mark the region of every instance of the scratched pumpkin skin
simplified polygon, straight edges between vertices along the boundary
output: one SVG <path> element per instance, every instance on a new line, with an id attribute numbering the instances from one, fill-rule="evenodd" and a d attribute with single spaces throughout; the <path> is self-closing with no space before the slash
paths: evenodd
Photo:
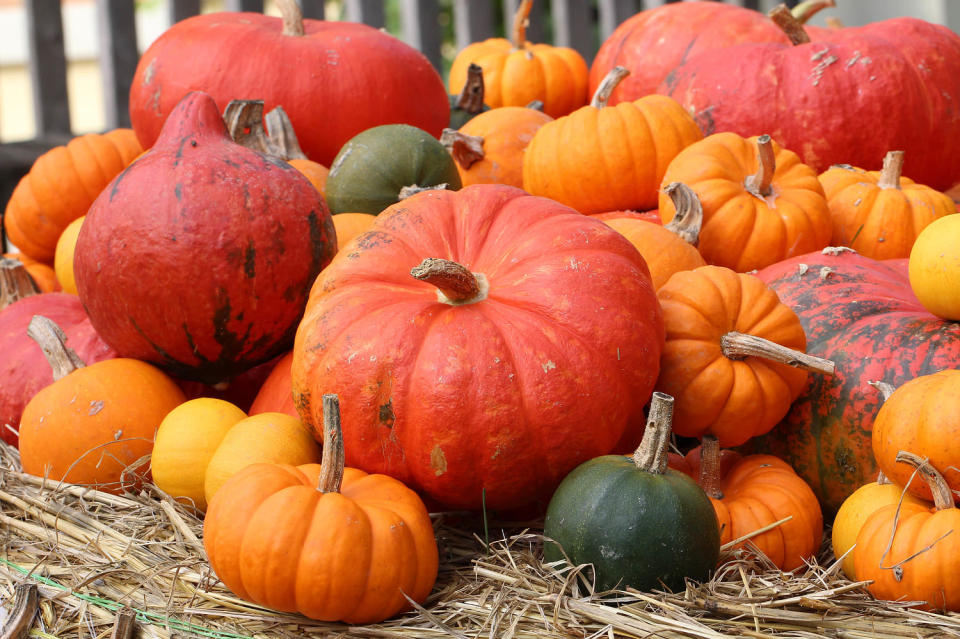
<path id="1" fill-rule="evenodd" d="M 643 427 L 643 409 L 652 392 L 665 335 L 661 314 L 644 259 L 623 236 L 603 224 L 555 202 L 503 185 L 474 185 L 457 192 L 425 191 L 385 210 L 371 229 L 344 247 L 315 283 L 295 341 L 292 372 L 295 402 L 304 422 L 320 433 L 323 393 L 336 393 L 340 397 L 347 464 L 372 473 L 390 474 L 447 507 L 475 509 L 519 506 L 550 494 L 568 472 L 585 460 L 610 452 L 630 428 Z M 483 275 L 490 288 L 473 302 L 455 305 L 440 301 L 437 288 L 409 274 L 426 258 L 445 258 Z"/>

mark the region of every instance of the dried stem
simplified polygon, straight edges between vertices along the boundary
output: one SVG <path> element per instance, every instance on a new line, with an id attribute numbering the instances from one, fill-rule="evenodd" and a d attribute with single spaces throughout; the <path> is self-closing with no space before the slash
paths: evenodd
<path id="1" fill-rule="evenodd" d="M 474 163 L 483 159 L 484 155 L 483 144 L 485 138 L 477 136 L 471 136 L 450 128 L 445 128 L 440 139 L 440 141 L 449 151 L 457 163 L 465 169 L 469 169 Z"/>
<path id="2" fill-rule="evenodd" d="M 878 391 L 881 396 L 881 398 L 884 402 L 889 399 L 891 395 L 895 392 L 896 388 L 892 385 L 886 382 L 880 381 L 868 381 L 867 383 Z"/>
<path id="3" fill-rule="evenodd" d="M 655 474 L 665 474 L 667 467 L 668 459 L 667 450 L 671 432 L 674 397 L 658 391 L 653 393 L 645 432 L 640 444 L 633 455 L 633 460 L 637 468 Z"/>
<path id="4" fill-rule="evenodd" d="M 947 482 L 943 476 L 928 460 L 910 452 L 900 450 L 894 460 L 914 467 L 928 485 L 933 496 L 934 504 L 938 511 L 956 507 L 954 503 L 953 494 Z"/>
<path id="5" fill-rule="evenodd" d="M 521 0 L 514 17 L 512 33 L 512 44 L 515 49 L 522 49 L 526 43 L 526 30 L 529 23 L 529 16 L 533 4 L 533 0 Z"/>
<path id="6" fill-rule="evenodd" d="M 115 624 L 110 635 L 110 639 L 133 639 L 137 628 L 136 623 L 136 617 L 134 611 L 130 608 L 123 608 L 117 615 Z"/>
<path id="7" fill-rule="evenodd" d="M 541 100 L 533 100 L 524 107 L 529 108 L 535 110 L 543 112 L 544 108 L 544 102 Z"/>
<path id="8" fill-rule="evenodd" d="M 282 106 L 278 105 L 265 115 L 263 119 L 267 135 L 266 140 L 269 148 L 268 153 L 287 161 L 295 159 L 308 159 L 300 146 L 291 121 Z"/>
<path id="9" fill-rule="evenodd" d="M 305 33 L 302 13 L 299 4 L 296 0 L 275 0 L 282 15 L 283 28 L 282 33 L 286 36 L 303 36 Z"/>
<path id="10" fill-rule="evenodd" d="M 404 200 L 417 194 L 428 191 L 441 190 L 447 189 L 448 185 L 447 183 L 440 183 L 440 184 L 429 186 L 420 186 L 415 184 L 402 187 L 398 194 L 398 200 Z"/>
<path id="11" fill-rule="evenodd" d="M 809 35 L 805 30 L 802 23 L 794 16 L 784 3 L 771 10 L 768 14 L 772 21 L 781 29 L 782 29 L 794 46 L 808 43 L 811 41 Z"/>
<path id="12" fill-rule="evenodd" d="M 814 15 L 827 8 L 832 8 L 836 6 L 835 0 L 805 0 L 795 5 L 790 13 L 802 24 L 806 24 Z"/>
<path id="13" fill-rule="evenodd" d="M 472 62 L 468 68 L 466 81 L 456 103 L 456 107 L 470 114 L 478 114 L 483 111 L 484 103 L 484 89 L 483 68 Z"/>
<path id="14" fill-rule="evenodd" d="M 700 459 L 700 469 L 698 481 L 699 485 L 709 497 L 716 499 L 722 499 L 724 495 L 721 489 L 720 467 L 721 451 L 718 438 L 714 435 L 703 435 L 701 444 Z"/>
<path id="15" fill-rule="evenodd" d="M 478 300 L 484 292 L 481 279 L 462 265 L 456 262 L 440 258 L 425 258 L 421 264 L 413 268 L 410 273 L 414 278 L 435 286 L 451 304 L 463 304 Z"/>
<path id="16" fill-rule="evenodd" d="M 885 155 L 881 172 L 877 184 L 881 189 L 900 189 L 900 180 L 904 163 L 905 155 L 905 151 L 890 151 Z"/>
<path id="17" fill-rule="evenodd" d="M 318 486 L 318 490 L 324 493 L 339 492 L 344 474 L 345 457 L 341 424 L 341 416 L 338 396 L 334 394 L 326 394 L 322 396 L 323 416 L 323 448 Z"/>
<path id="18" fill-rule="evenodd" d="M 762 199 L 772 194 L 771 185 L 776 168 L 775 161 L 775 155 L 772 144 L 772 140 L 769 135 L 765 134 L 758 137 L 756 141 L 758 168 L 756 173 L 746 178 L 744 186 L 751 194 Z"/>
<path id="19" fill-rule="evenodd" d="M 33 279 L 22 262 L 16 259 L 0 257 L 0 311 L 20 299 L 37 294 L 41 292 Z"/>
<path id="20" fill-rule="evenodd" d="M 737 360 L 744 359 L 751 356 L 764 358 L 775 362 L 831 376 L 835 371 L 835 365 L 832 361 L 810 355 L 781 345 L 766 339 L 742 333 L 731 331 L 721 337 L 721 351 L 728 359 Z"/>
<path id="21" fill-rule="evenodd" d="M 14 588 L 14 595 L 12 607 L 0 633 L 0 639 L 20 639 L 28 635 L 38 610 L 39 602 L 38 587 L 33 583 L 18 583 Z"/>
<path id="22" fill-rule="evenodd" d="M 695 192 L 688 185 L 678 182 L 672 182 L 664 190 L 671 199 L 675 209 L 675 214 L 671 221 L 664 227 L 674 233 L 693 246 L 697 246 L 703 222 L 703 211 L 701 203 Z"/>
<path id="23" fill-rule="evenodd" d="M 41 348 L 53 372 L 54 381 L 58 380 L 76 370 L 86 365 L 73 349 L 66 346 L 67 337 L 60 327 L 50 319 L 36 314 L 31 320 L 28 326 L 27 333 Z"/>
<path id="24" fill-rule="evenodd" d="M 630 75 L 630 71 L 626 67 L 620 66 L 614 66 L 607 74 L 601 82 L 592 98 L 590 105 L 598 109 L 606 107 L 613 91 L 623 79 Z"/>
<path id="25" fill-rule="evenodd" d="M 224 111 L 223 118 L 229 134 L 234 142 L 252 150 L 267 153 L 269 148 L 263 122 L 264 106 L 264 100 L 231 100 Z"/>

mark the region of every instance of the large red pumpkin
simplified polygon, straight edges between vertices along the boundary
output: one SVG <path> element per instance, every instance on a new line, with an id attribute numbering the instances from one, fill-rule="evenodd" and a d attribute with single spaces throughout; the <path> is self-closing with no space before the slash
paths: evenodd
<path id="1" fill-rule="evenodd" d="M 98 333 L 122 355 L 155 363 L 178 377 L 217 384 L 289 349 L 312 282 L 336 251 L 334 228 L 322 197 L 303 175 L 288 164 L 236 144 L 230 139 L 213 99 L 202 92 L 190 93 L 170 116 L 156 145 L 107 187 L 88 212 L 77 241 L 74 263 L 78 292 Z"/>
<path id="2" fill-rule="evenodd" d="M 394 476 L 449 508 L 516 507 L 549 494 L 569 471 L 585 460 L 611 452 L 630 424 L 643 425 L 643 407 L 651 396 L 664 338 L 663 322 L 645 261 L 628 240 L 607 226 L 556 202 L 503 185 L 474 185 L 457 192 L 427 191 L 388 208 L 370 230 L 349 242 L 317 280 L 295 342 L 292 374 L 294 398 L 304 422 L 319 432 L 322 394 L 335 392 L 340 397 L 348 465 Z"/>
<path id="3" fill-rule="evenodd" d="M 751 441 L 752 449 L 770 452 L 786 460 L 809 483 L 828 512 L 835 512 L 847 496 L 876 477 L 877 468 L 872 449 L 872 424 L 882 402 L 881 394 L 868 384 L 872 381 L 884 381 L 897 387 L 919 376 L 947 368 L 960 368 L 960 324 L 939 319 L 926 311 L 915 297 L 909 285 L 906 259 L 876 261 L 847 250 L 830 249 L 800 256 L 763 269 L 758 274 L 799 317 L 807 337 L 807 353 L 835 361 L 836 369 L 834 376 L 812 376 L 785 419 L 767 435 Z"/>
<path id="4" fill-rule="evenodd" d="M 130 107 L 132 125 L 145 149 L 153 144 L 166 117 L 186 93 L 199 89 L 213 96 L 222 112 L 232 99 L 263 99 L 265 112 L 281 104 L 295 128 L 302 149 L 309 158 L 328 167 L 343 143 L 362 131 L 381 124 L 404 123 L 419 127 L 438 137 L 449 119 L 450 107 L 443 81 L 424 55 L 398 39 L 364 24 L 301 19 L 295 0 L 277 2 L 284 13 L 284 19 L 252 13 L 232 12 L 199 15 L 176 23 L 154 41 L 141 57 L 131 86 Z"/>

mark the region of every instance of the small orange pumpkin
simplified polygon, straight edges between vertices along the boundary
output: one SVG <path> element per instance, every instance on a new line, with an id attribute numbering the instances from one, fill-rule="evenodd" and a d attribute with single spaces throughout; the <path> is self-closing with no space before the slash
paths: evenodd
<path id="1" fill-rule="evenodd" d="M 882 171 L 867 171 L 847 165 L 834 165 L 819 176 L 828 202 L 833 226 L 831 245 L 851 247 L 862 255 L 878 260 L 909 257 L 913 245 L 921 231 L 933 221 L 946 215 L 956 213 L 956 207 L 951 198 L 945 194 L 901 176 L 904 160 L 904 151 L 891 151 L 885 156 Z"/>
<path id="2" fill-rule="evenodd" d="M 779 145 L 768 136 L 744 138 L 734 133 L 725 132 L 712 135 L 683 149 L 671 162 L 663 178 L 663 184 L 678 181 L 690 185 L 703 205 L 704 221 L 698 249 L 709 264 L 724 266 L 740 272 L 763 268 L 786 258 L 826 248 L 831 236 L 831 219 L 825 196 L 815 171 L 801 162 L 799 156 Z M 659 199 L 660 214 L 665 224 L 672 219 L 675 209 L 669 197 L 661 192 Z"/>
<path id="3" fill-rule="evenodd" d="M 356 213 L 346 212 L 333 215 L 332 217 L 337 239 L 338 250 L 343 248 L 351 240 L 358 235 L 370 229 L 378 216 L 372 214 L 355 212 Z"/>
<path id="4" fill-rule="evenodd" d="M 587 103 L 588 67 L 582 56 L 572 48 L 530 43 L 526 41 L 526 27 L 533 0 L 521 0 L 514 18 L 512 41 L 502 38 L 492 38 L 469 45 L 458 53 L 451 66 L 449 76 L 449 94 L 459 94 L 467 81 L 470 63 L 475 63 L 483 69 L 484 101 L 493 109 L 504 106 L 524 106 L 533 101 L 543 101 L 543 112 L 555 118 L 569 113 Z"/>
<path id="5" fill-rule="evenodd" d="M 54 292 L 61 290 L 60 284 L 57 280 L 54 269 L 50 265 L 38 261 L 23 253 L 7 253 L 2 255 L 3 259 L 17 261 L 24 267 L 25 271 L 33 281 L 38 291 L 44 293 Z"/>
<path id="6" fill-rule="evenodd" d="M 223 583 L 242 599 L 280 611 L 298 612 L 313 619 L 361 624 L 378 622 L 411 608 L 406 596 L 421 604 L 430 593 L 438 573 L 438 550 L 427 508 L 414 492 L 394 478 L 344 467 L 343 442 L 340 431 L 339 405 L 335 394 L 324 397 L 324 451 L 322 465 L 255 464 L 244 469 L 225 483 L 210 504 L 204 523 L 204 544 L 211 566 Z"/>

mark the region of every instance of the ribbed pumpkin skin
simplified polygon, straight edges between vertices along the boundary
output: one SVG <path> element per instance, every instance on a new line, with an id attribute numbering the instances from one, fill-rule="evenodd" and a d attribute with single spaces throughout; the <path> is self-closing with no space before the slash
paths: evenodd
<path id="1" fill-rule="evenodd" d="M 573 564 L 592 563 L 596 572 L 597 591 L 630 586 L 639 590 L 648 590 L 665 586 L 675 591 L 683 589 L 685 576 L 704 582 L 717 562 L 721 538 L 711 502 L 696 483 L 681 472 L 669 469 L 662 475 L 638 470 L 631 458 L 614 454 L 589 460 L 575 469 L 561 483 L 550 502 L 544 525 L 544 534 L 560 544 Z M 544 562 L 558 561 L 565 558 L 556 544 L 547 542 L 544 546 Z M 617 583 L 620 575 L 624 577 L 623 583 Z"/>
<path id="2" fill-rule="evenodd" d="M 26 331 L 32 317 L 38 314 L 53 320 L 67 335 L 67 344 L 88 364 L 116 357 L 116 352 L 101 339 L 87 317 L 78 297 L 65 293 L 46 293 L 21 299 L 0 311 L 0 382 L 0 438 L 15 446 L 18 440 L 16 432 L 3 426 L 8 423 L 15 429 L 19 426 L 22 412 L 28 401 L 39 391 L 53 382 L 51 369 L 37 343 L 26 335 Z"/>
<path id="3" fill-rule="evenodd" d="M 789 411 L 791 403 L 803 390 L 808 375 L 806 371 L 756 357 L 734 360 L 726 357 L 721 350 L 721 337 L 732 331 L 764 338 L 800 352 L 806 351 L 806 340 L 800 320 L 762 280 L 752 275 L 736 273 L 723 267 L 706 266 L 676 273 L 657 292 L 664 315 L 666 342 L 661 358 L 661 369 L 656 388 L 675 397 L 673 431 L 681 436 L 698 437 L 708 434 L 716 435 L 722 446 L 736 446 L 773 428 Z"/>
<path id="4" fill-rule="evenodd" d="M 634 100 L 657 92 L 657 87 L 671 71 L 686 59 L 699 53 L 722 48 L 745 42 L 788 42 L 786 35 L 761 13 L 728 3 L 704 2 L 676 2 L 641 11 L 622 22 L 602 44 L 590 68 L 588 93 L 593 94 L 606 74 L 617 65 L 626 66 L 631 72 L 612 93 L 610 105 Z"/>
<path id="5" fill-rule="evenodd" d="M 549 200 L 532 197 L 513 187 L 477 184 L 457 192 L 424 192 L 388 209 L 370 230 L 345 247 L 317 280 L 295 342 L 293 368 L 294 398 L 303 420 L 319 432 L 323 393 L 337 393 L 340 397 L 347 464 L 369 471 L 390 474 L 448 507 L 465 508 L 510 508 L 549 494 L 572 468 L 589 458 L 609 453 L 630 423 L 643 423 L 643 407 L 651 395 L 662 345 L 662 321 L 645 262 L 629 242 L 607 226 Z M 438 301 L 436 287 L 412 278 L 408 272 L 427 257 L 450 259 L 487 278 L 490 295 L 478 302 L 454 306 Z"/>
<path id="6" fill-rule="evenodd" d="M 279 360 L 264 382 L 256 396 L 250 408 L 251 415 L 267 412 L 278 412 L 287 414 L 295 417 L 299 417 L 293 400 L 291 371 L 293 354 L 291 350 Z"/>
<path id="7" fill-rule="evenodd" d="M 361 624 L 380 621 L 411 608 L 403 593 L 420 603 L 429 595 L 438 574 L 438 553 L 432 526 L 424 505 L 413 491 L 389 476 L 368 474 L 346 467 L 340 493 L 320 493 L 317 488 L 320 467 L 317 463 L 296 467 L 278 464 L 256 464 L 241 471 L 225 484 L 211 503 L 204 522 L 204 545 L 212 567 L 224 584 L 240 597 L 275 610 L 300 613 L 313 619 Z"/>
<path id="8" fill-rule="evenodd" d="M 117 129 L 103 134 L 88 134 L 72 139 L 67 145 L 55 147 L 38 158 L 27 174 L 17 185 L 7 204 L 3 219 L 8 238 L 23 253 L 35 259 L 52 265 L 59 236 L 69 223 L 83 215 L 111 180 L 128 166 L 143 150 L 132 129 Z"/>
<path id="9" fill-rule="evenodd" d="M 872 451 L 871 428 L 881 403 L 881 396 L 868 385 L 870 381 L 884 381 L 896 387 L 918 376 L 949 368 L 960 368 L 960 324 L 942 321 L 925 310 L 913 295 L 907 277 L 906 260 L 875 261 L 845 250 L 838 255 L 808 254 L 778 264 L 757 273 L 799 317 L 807 337 L 808 353 L 835 361 L 837 370 L 833 376 L 813 375 L 783 421 L 770 434 L 750 443 L 750 449 L 771 453 L 787 461 L 813 488 L 827 513 L 833 513 L 855 489 L 875 479 L 877 468 Z"/>
<path id="10" fill-rule="evenodd" d="M 744 138 L 732 133 L 717 133 L 687 147 L 674 158 L 663 177 L 662 183 L 683 182 L 693 190 L 701 201 L 704 217 L 698 248 L 709 264 L 725 266 L 739 272 L 763 268 L 786 258 L 824 248 L 829 242 L 832 227 L 828 206 L 815 171 L 801 162 L 797 154 L 779 145 L 774 138 L 775 170 L 771 183 L 772 194 L 761 199 L 744 188 L 744 180 L 758 171 L 756 137 Z M 675 208 L 669 196 L 661 191 L 659 195 L 659 211 L 664 224 L 673 219 Z"/>
<path id="11" fill-rule="evenodd" d="M 523 188 L 532 194 L 551 198 L 587 214 L 623 209 L 646 210 L 656 208 L 658 191 L 669 163 L 686 147 L 702 139 L 702 133 L 690 115 L 673 100 L 664 96 L 650 95 L 636 101 L 598 109 L 589 105 L 543 126 L 535 134 L 524 154 L 523 171 Z"/>
<path id="12" fill-rule="evenodd" d="M 156 363 L 178 377 L 215 384 L 289 349 L 311 283 L 336 250 L 334 228 L 321 196 L 297 170 L 231 142 L 211 96 L 193 92 L 172 115 L 155 147 L 116 179 L 89 210 L 78 238 L 73 269 L 80 296 L 99 334 L 121 354 Z"/>
<path id="13" fill-rule="evenodd" d="M 612 217 L 603 220 L 606 224 L 626 237 L 638 250 L 646 261 L 651 273 L 651 277 L 655 290 L 659 290 L 673 274 L 682 271 L 689 270 L 708 265 L 697 249 L 676 234 L 651 220 L 638 217 L 625 217 Z"/>
<path id="14" fill-rule="evenodd" d="M 167 116 L 187 93 L 198 90 L 212 95 L 221 112 L 232 99 L 263 99 L 265 113 L 282 104 L 296 131 L 301 148 L 310 159 L 328 166 L 345 142 L 363 130 L 383 124 L 402 122 L 418 126 L 438 137 L 449 118 L 448 97 L 438 73 L 423 54 L 399 40 L 363 23 L 304 20 L 305 36 L 283 36 L 281 19 L 252 13 L 222 12 L 195 16 L 176 23 L 153 42 L 141 57 L 131 86 L 130 106 L 132 125 L 144 147 L 153 145 Z"/>
<path id="15" fill-rule="evenodd" d="M 743 135 L 770 134 L 775 140 L 800 154 L 804 162 L 820 173 L 833 164 L 847 164 L 870 170 L 879 169 L 888 150 L 906 151 L 905 176 L 939 190 L 947 190 L 960 179 L 960 169 L 955 159 L 960 151 L 960 62 L 960 36 L 944 26 L 913 18 L 896 18 L 838 30 L 830 38 L 796 46 L 784 43 L 744 44 L 727 48 L 721 56 L 710 50 L 689 58 L 666 78 L 656 91 L 673 97 L 692 113 L 706 133 L 730 131 Z"/>
<path id="16" fill-rule="evenodd" d="M 466 168 L 458 163 L 457 167 L 463 185 L 486 183 L 496 183 L 523 188 L 522 174 L 524 152 L 535 134 L 542 126 L 554 119 L 542 112 L 524 107 L 502 107 L 478 115 L 462 126 L 459 130 L 466 135 L 483 137 L 484 158 L 475 162 Z"/>
<path id="17" fill-rule="evenodd" d="M 901 176 L 899 188 L 881 188 L 877 183 L 881 173 L 847 166 L 835 166 L 822 173 L 819 178 L 827 198 L 833 222 L 833 232 L 830 242 L 832 246 L 849 246 L 862 255 L 878 260 L 909 257 L 913 245 L 922 230 L 936 219 L 957 212 L 955 203 L 949 196 Z"/>

